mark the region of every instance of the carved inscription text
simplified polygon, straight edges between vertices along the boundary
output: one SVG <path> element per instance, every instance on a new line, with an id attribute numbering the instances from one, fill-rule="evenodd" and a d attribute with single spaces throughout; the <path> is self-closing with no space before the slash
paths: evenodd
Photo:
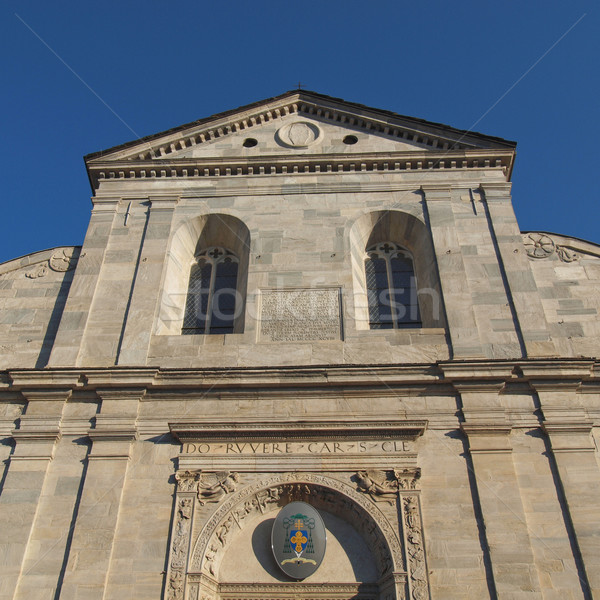
<path id="1" fill-rule="evenodd" d="M 333 441 L 275 442 L 187 442 L 182 445 L 182 454 L 237 454 L 270 455 L 293 454 L 331 454 L 396 453 L 411 452 L 413 444 L 409 441 L 395 440 L 386 440 L 384 441 L 357 441 L 343 442 Z"/>
<path id="2" fill-rule="evenodd" d="M 263 291 L 261 295 L 261 318 L 260 337 L 261 341 L 298 341 L 321 340 L 337 340 L 341 339 L 340 291 L 337 287 L 327 289 L 310 289 Z"/>

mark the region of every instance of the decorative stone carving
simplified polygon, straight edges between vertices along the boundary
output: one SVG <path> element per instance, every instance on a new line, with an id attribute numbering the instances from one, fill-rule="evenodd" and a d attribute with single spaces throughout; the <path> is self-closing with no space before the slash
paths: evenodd
<path id="1" fill-rule="evenodd" d="M 235 492 L 240 475 L 236 472 L 225 472 L 207 473 L 201 472 L 198 474 L 197 493 L 199 502 L 202 506 L 207 502 L 218 502 L 226 495 Z"/>
<path id="2" fill-rule="evenodd" d="M 56 272 L 66 272 L 75 268 L 80 254 L 80 248 L 62 248 L 64 249 L 57 250 L 49 259 L 44 261 L 25 273 L 25 277 L 32 279 L 44 277 L 48 272 L 48 268 Z"/>
<path id="3" fill-rule="evenodd" d="M 275 138 L 278 143 L 287 147 L 300 148 L 305 148 L 315 143 L 322 135 L 322 131 L 316 124 L 304 121 L 299 121 L 282 126 L 276 133 Z"/>
<path id="4" fill-rule="evenodd" d="M 399 489 L 404 490 L 412 490 L 417 489 L 420 477 L 421 477 L 421 468 L 405 468 L 403 469 L 394 469 L 394 475 L 398 481 Z"/>
<path id="5" fill-rule="evenodd" d="M 362 492 L 370 495 L 373 500 L 378 501 L 382 500 L 391 503 L 396 501 L 399 484 L 394 471 L 371 470 L 369 471 L 358 471 L 354 477 L 357 484 L 357 489 Z"/>
<path id="6" fill-rule="evenodd" d="M 177 482 L 178 486 L 178 492 L 197 492 L 197 484 L 199 473 L 195 471 L 185 470 L 187 471 L 180 471 L 175 474 L 175 478 Z"/>
<path id="7" fill-rule="evenodd" d="M 52 270 L 59 272 L 66 272 L 75 268 L 79 255 L 79 248 L 66 248 L 60 250 L 53 254 L 49 261 L 49 265 Z"/>
<path id="8" fill-rule="evenodd" d="M 579 260 L 580 256 L 575 250 L 562 246 L 556 244 L 552 238 L 546 234 L 537 232 L 532 232 L 523 236 L 523 240 L 527 254 L 530 258 L 537 259 L 549 258 L 554 254 L 563 262 L 569 263 L 574 262 Z"/>
<path id="9" fill-rule="evenodd" d="M 413 600 L 425 600 L 429 598 L 428 581 L 425 558 L 422 529 L 422 522 L 420 512 L 418 496 L 414 495 L 407 495 L 403 497 L 403 509 L 405 532 L 406 533 L 408 565 L 409 566 L 411 595 Z"/>
<path id="10" fill-rule="evenodd" d="M 173 531 L 171 546 L 170 561 L 170 570 L 168 588 L 168 596 L 169 600 L 182 600 L 184 591 L 184 573 L 187 554 L 190 539 L 191 520 L 193 508 L 193 498 L 182 498 L 178 502 L 175 525 Z"/>
<path id="11" fill-rule="evenodd" d="M 551 256 L 555 250 L 555 245 L 553 240 L 549 236 L 545 234 L 532 232 L 526 235 L 523 239 L 526 250 L 528 256 L 535 259 L 542 259 Z"/>
<path id="12" fill-rule="evenodd" d="M 353 583 L 312 583 L 304 581 L 302 582 L 268 583 L 245 583 L 241 584 L 227 583 L 220 585 L 220 591 L 228 598 L 260 598 L 264 599 L 299 598 L 323 598 L 327 599 L 338 598 L 350 598 L 364 600 L 375 600 L 379 598 L 377 584 Z"/>
<path id="13" fill-rule="evenodd" d="M 580 256 L 577 252 L 571 249 L 561 246 L 556 246 L 556 250 L 557 254 L 561 261 L 569 263 L 574 262 L 579 260 Z"/>
<path id="14" fill-rule="evenodd" d="M 32 279 L 40 278 L 46 275 L 48 270 L 46 261 L 44 263 L 25 273 L 25 277 Z"/>
<path id="15" fill-rule="evenodd" d="M 257 513 L 266 513 L 272 505 L 283 505 L 294 500 L 301 500 L 345 518 L 355 526 L 373 550 L 382 575 L 395 571 L 402 571 L 404 567 L 402 548 L 395 530 L 374 503 L 348 485 L 328 477 L 310 473 L 285 473 L 271 476 L 259 483 L 243 488 L 222 503 L 203 528 L 194 545 L 191 566 L 194 572 L 215 576 L 230 533 L 235 528 L 241 529 L 246 518 Z"/>

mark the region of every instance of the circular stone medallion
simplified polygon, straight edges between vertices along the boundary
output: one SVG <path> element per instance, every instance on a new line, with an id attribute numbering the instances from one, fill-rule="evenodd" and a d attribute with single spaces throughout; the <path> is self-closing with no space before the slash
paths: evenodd
<path id="1" fill-rule="evenodd" d="M 290 123 L 280 128 L 276 133 L 276 139 L 278 143 L 288 147 L 301 148 L 305 148 L 315 143 L 321 137 L 322 133 L 319 127 L 315 124 L 303 121 Z"/>
<path id="2" fill-rule="evenodd" d="M 326 545 L 326 531 L 322 518 L 315 508 L 303 502 L 293 502 L 282 508 L 274 522 L 271 537 L 271 543 L 274 556 L 277 563 L 284 573 L 297 580 L 304 579 L 314 573 L 320 565 L 324 557 Z"/>

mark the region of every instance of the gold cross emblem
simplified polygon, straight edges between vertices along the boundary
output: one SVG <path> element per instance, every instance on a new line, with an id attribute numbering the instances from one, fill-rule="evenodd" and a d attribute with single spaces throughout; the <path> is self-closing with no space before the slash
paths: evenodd
<path id="1" fill-rule="evenodd" d="M 296 553 L 300 553 L 302 550 L 302 544 L 307 542 L 308 541 L 301 531 L 297 531 L 290 539 L 290 540 L 294 545 L 295 543 L 295 549 Z"/>

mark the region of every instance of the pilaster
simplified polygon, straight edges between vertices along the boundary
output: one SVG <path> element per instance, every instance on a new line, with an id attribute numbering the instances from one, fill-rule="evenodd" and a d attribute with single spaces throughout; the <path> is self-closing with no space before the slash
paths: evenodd
<path id="1" fill-rule="evenodd" d="M 520 232 L 513 209 L 510 192 L 510 183 L 484 183 L 481 187 L 484 193 L 486 205 L 489 215 L 490 227 L 498 252 L 499 265 L 508 283 L 509 299 L 514 309 L 514 313 L 526 356 L 531 357 L 556 356 L 556 349 L 550 335 L 540 295 L 524 249 Z"/>
<path id="2" fill-rule="evenodd" d="M 107 366 L 116 364 L 117 356 L 124 328 L 124 321 L 129 310 L 134 283 L 143 258 L 142 251 L 148 224 L 148 197 L 121 198 L 115 210 L 115 214 L 98 278 L 98 284 L 90 307 L 90 311 L 82 341 L 77 364 L 83 366 Z M 157 288 L 159 282 L 153 282 Z M 96 199 L 95 203 L 103 201 Z"/>
<path id="3" fill-rule="evenodd" d="M 127 389 L 100 389 L 96 391 L 102 402 L 101 410 L 96 419 L 95 427 L 89 430 L 92 447 L 89 455 L 86 476 L 61 594 L 61 600 L 70 600 L 83 597 L 90 600 L 99 600 L 104 598 L 107 580 L 110 574 L 111 558 L 132 442 L 136 439 L 136 423 L 139 400 L 146 394 L 143 388 Z"/>
<path id="4" fill-rule="evenodd" d="M 453 358 L 479 358 L 484 356 L 476 321 L 472 305 L 472 296 L 470 291 L 460 244 L 458 238 L 452 205 L 451 191 L 448 186 L 436 185 L 422 186 L 437 263 L 446 314 L 448 329 L 451 341 Z"/>
<path id="5" fill-rule="evenodd" d="M 22 571 L 25 558 L 31 542 L 37 515 L 40 509 L 39 500 L 45 485 L 48 466 L 54 455 L 56 442 L 60 437 L 60 423 L 64 404 L 71 394 L 71 389 L 39 390 L 26 390 L 21 392 L 28 402 L 25 414 L 21 416 L 19 427 L 11 432 L 16 445 L 11 456 L 0 501 L 0 529 L 2 536 L 0 543 L 0 555 L 3 556 L 2 575 L 0 582 L 0 600 L 13 599 Z M 14 510 L 18 504 L 18 513 Z"/>
<path id="6" fill-rule="evenodd" d="M 597 458 L 597 452 L 591 435 L 593 422 L 587 415 L 578 395 L 581 379 L 541 380 L 535 379 L 535 367 L 528 370 L 530 384 L 537 394 L 544 419 L 542 426 L 548 437 L 568 511 L 567 518 L 575 537 L 575 542 L 580 556 L 575 555 L 575 559 L 579 564 L 580 579 L 587 579 L 581 586 L 588 587 L 592 597 L 600 597 L 600 469 Z M 583 368 L 581 375 L 587 375 L 587 369 Z"/>
<path id="7" fill-rule="evenodd" d="M 512 428 L 501 405 L 498 396 L 504 385 L 504 378 L 475 382 L 453 382 L 460 395 L 465 421 L 460 427 L 467 437 L 490 557 L 495 588 L 499 598 L 530 599 L 542 598 L 539 576 L 536 567 L 524 509 L 519 491 L 519 484 L 512 456 L 512 447 L 510 436 Z"/>
<path id="8" fill-rule="evenodd" d="M 178 199 L 176 196 L 166 198 L 153 198 L 150 203 L 147 229 L 142 241 L 141 253 L 142 257 L 136 272 L 130 304 L 126 312 L 123 332 L 116 363 L 124 365 L 141 365 L 146 364 L 151 336 L 158 305 L 161 299 L 161 291 L 158 284 L 161 279 L 167 248 L 174 209 Z"/>
<path id="9" fill-rule="evenodd" d="M 54 599 L 61 582 L 61 572 L 65 563 L 78 506 L 79 494 L 82 486 L 88 446 L 85 440 L 91 419 L 96 411 L 96 404 L 92 402 L 77 402 L 71 398 L 64 406 L 60 427 L 61 435 L 56 444 L 53 461 L 49 464 L 34 523 L 15 596 L 15 600 Z"/>
<path id="10" fill-rule="evenodd" d="M 118 206 L 118 198 L 96 203 L 92 212 L 89 225 L 65 306 L 57 332 L 49 361 L 47 366 L 73 366 L 77 364 L 79 354 L 105 256 L 111 231 Z"/>

